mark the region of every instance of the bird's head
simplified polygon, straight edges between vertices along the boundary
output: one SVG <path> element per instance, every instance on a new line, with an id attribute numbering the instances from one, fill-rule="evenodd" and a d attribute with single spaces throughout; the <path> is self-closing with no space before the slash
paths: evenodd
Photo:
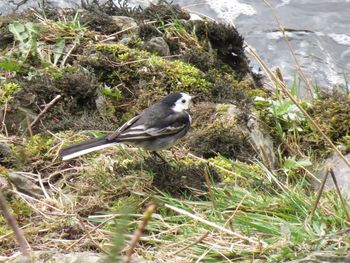
<path id="1" fill-rule="evenodd" d="M 165 97 L 162 101 L 162 103 L 166 104 L 172 108 L 175 112 L 181 112 L 189 109 L 189 105 L 191 101 L 194 97 L 182 92 L 174 92 L 176 93 L 172 93 Z"/>

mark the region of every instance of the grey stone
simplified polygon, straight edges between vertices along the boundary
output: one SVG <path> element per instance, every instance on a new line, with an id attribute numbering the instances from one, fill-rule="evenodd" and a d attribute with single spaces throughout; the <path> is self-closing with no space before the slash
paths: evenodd
<path id="1" fill-rule="evenodd" d="M 106 262 L 106 255 L 98 253 L 90 252 L 80 252 L 64 253 L 57 251 L 32 251 L 32 259 L 33 259 L 32 263 L 102 263 Z M 10 263 L 20 263 L 24 262 L 23 256 L 19 255 L 6 262 Z M 145 263 L 146 261 L 137 258 L 132 258 L 129 263 Z"/>
<path id="2" fill-rule="evenodd" d="M 251 115 L 248 120 L 247 126 L 249 131 L 249 135 L 251 140 L 251 142 L 255 149 L 259 154 L 261 159 L 267 167 L 271 170 L 275 169 L 276 163 L 276 156 L 275 156 L 273 144 L 272 139 L 268 133 L 263 131 L 260 126 L 258 120 L 256 116 Z"/>
<path id="3" fill-rule="evenodd" d="M 322 180 L 326 173 L 327 169 L 332 168 L 336 177 L 339 187 L 344 197 L 348 200 L 350 200 L 350 168 L 342 158 L 340 158 L 338 154 L 334 153 L 332 156 L 327 159 L 321 164 L 318 167 L 314 173 L 318 179 Z M 327 179 L 325 186 L 325 190 L 330 190 L 335 188 L 335 187 L 332 179 L 330 175 Z M 319 182 L 314 181 L 313 185 L 315 188 L 319 186 Z M 350 153 L 344 156 L 350 161 Z"/>
<path id="4" fill-rule="evenodd" d="M 138 36 L 139 32 L 139 28 L 138 25 L 134 19 L 130 17 L 122 16 L 111 16 L 112 19 L 117 26 L 121 28 L 121 32 L 125 30 L 125 32 L 121 33 L 122 38 L 134 36 Z"/>
<path id="5" fill-rule="evenodd" d="M 75 252 L 66 254 L 58 252 L 59 251 L 36 251 L 32 253 L 33 259 L 33 263 L 103 263 L 105 260 L 105 256 L 101 254 L 97 253 L 89 252 Z M 24 262 L 22 256 L 19 256 L 7 262 L 12 263 L 20 263 Z"/>
<path id="6" fill-rule="evenodd" d="M 147 51 L 158 54 L 160 56 L 169 56 L 170 54 L 170 50 L 168 45 L 165 40 L 161 37 L 156 37 L 152 38 L 144 44 Z"/>
<path id="7" fill-rule="evenodd" d="M 40 199 L 43 197 L 43 193 L 40 187 L 37 185 L 23 174 L 19 172 L 10 172 L 8 176 L 11 183 L 14 184 L 18 191 L 22 192 L 26 194 L 34 197 Z"/>
<path id="8" fill-rule="evenodd" d="M 9 144 L 3 143 L 5 142 L 0 142 L 0 160 L 2 160 L 11 156 L 11 151 L 8 145 Z"/>

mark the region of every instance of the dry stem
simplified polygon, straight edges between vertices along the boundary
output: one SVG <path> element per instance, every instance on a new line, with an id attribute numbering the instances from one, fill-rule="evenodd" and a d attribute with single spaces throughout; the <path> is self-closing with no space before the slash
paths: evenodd
<path id="1" fill-rule="evenodd" d="M 24 235 L 17 222 L 13 215 L 11 214 L 7 205 L 6 200 L 2 193 L 2 191 L 0 191 L 0 207 L 7 222 L 12 229 L 15 235 L 15 237 L 18 242 L 20 246 L 20 250 L 23 256 L 24 263 L 30 263 L 31 261 L 29 251 L 28 252 L 29 247 L 28 243 L 25 238 Z"/>
<path id="2" fill-rule="evenodd" d="M 129 263 L 131 259 L 131 257 L 134 252 L 134 250 L 142 235 L 142 234 L 144 231 L 156 208 L 156 206 L 155 204 L 151 204 L 146 210 L 144 214 L 143 213 L 143 218 L 135 232 L 125 258 L 123 261 L 123 263 Z"/>

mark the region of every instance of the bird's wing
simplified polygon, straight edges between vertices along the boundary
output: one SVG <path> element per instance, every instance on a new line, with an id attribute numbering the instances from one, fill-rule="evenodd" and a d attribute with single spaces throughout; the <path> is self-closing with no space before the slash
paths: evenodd
<path id="1" fill-rule="evenodd" d="M 141 115 L 137 115 L 122 125 L 121 127 L 111 134 L 107 136 L 107 140 L 113 140 L 117 138 L 121 133 L 133 125 L 139 119 Z"/>
<path id="2" fill-rule="evenodd" d="M 118 139 L 123 140 L 137 140 L 148 139 L 157 137 L 166 136 L 177 133 L 189 126 L 189 115 L 186 113 L 173 113 L 166 116 L 165 118 L 157 119 L 150 118 L 148 115 L 147 121 L 143 122 L 141 119 L 119 133 Z M 161 122 L 162 126 L 159 125 Z"/>
<path id="3" fill-rule="evenodd" d="M 118 139 L 123 140 L 136 140 L 147 139 L 175 134 L 184 129 L 186 125 L 187 124 L 183 124 L 179 126 L 171 126 L 164 128 L 160 128 L 154 127 L 156 128 L 142 129 L 129 129 L 121 133 L 118 137 Z"/>

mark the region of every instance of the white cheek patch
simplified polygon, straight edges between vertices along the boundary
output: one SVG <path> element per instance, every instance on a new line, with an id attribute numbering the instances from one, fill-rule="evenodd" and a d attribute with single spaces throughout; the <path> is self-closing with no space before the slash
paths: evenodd
<path id="1" fill-rule="evenodd" d="M 189 109 L 189 104 L 191 100 L 191 96 L 185 93 L 180 93 L 182 94 L 182 98 L 177 101 L 176 102 L 172 109 L 176 112 L 181 112 Z M 181 102 L 184 100 L 185 100 L 185 102 Z"/>

